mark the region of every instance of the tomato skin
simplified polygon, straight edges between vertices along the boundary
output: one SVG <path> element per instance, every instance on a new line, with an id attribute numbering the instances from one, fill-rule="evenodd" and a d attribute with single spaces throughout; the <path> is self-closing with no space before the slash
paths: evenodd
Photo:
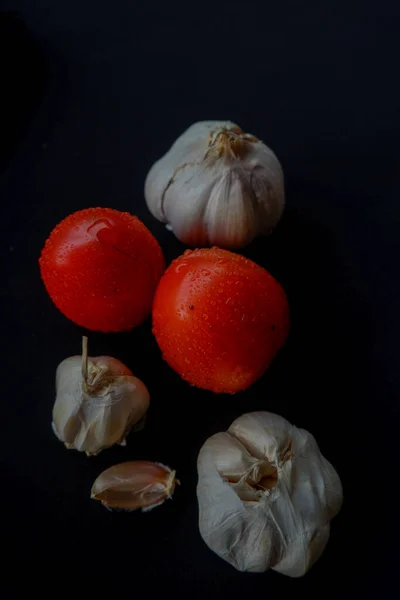
<path id="1" fill-rule="evenodd" d="M 172 263 L 161 279 L 156 292 L 153 307 L 153 331 L 165 359 L 171 367 L 179 373 L 183 379 L 196 386 L 218 393 L 234 393 L 247 388 L 263 374 L 278 351 L 284 343 L 290 328 L 288 302 L 283 288 L 266 270 L 242 256 L 219 248 L 187 251 Z"/>
<path id="2" fill-rule="evenodd" d="M 156 287 L 165 267 L 162 251 L 156 239 L 138 218 L 128 213 L 108 208 L 89 208 L 71 214 L 54 228 L 46 242 L 39 259 L 41 276 L 50 297 L 62 313 L 77 324 L 91 330 L 97 330 L 105 332 L 129 330 L 138 325 L 149 315 Z"/>

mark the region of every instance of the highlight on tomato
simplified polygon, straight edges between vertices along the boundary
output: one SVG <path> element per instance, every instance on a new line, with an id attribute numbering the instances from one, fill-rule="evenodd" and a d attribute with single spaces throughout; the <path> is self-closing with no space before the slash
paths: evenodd
<path id="1" fill-rule="evenodd" d="M 263 374 L 285 341 L 289 331 L 289 305 L 283 288 L 265 269 L 240 255 L 214 247 L 209 249 L 189 250 L 172 262 L 159 282 L 153 305 L 153 331 L 165 360 L 185 380 L 191 384 L 218 393 L 234 393 L 247 388 Z"/>
<path id="2" fill-rule="evenodd" d="M 150 313 L 156 287 L 165 267 L 162 251 L 156 239 L 138 218 L 128 213 L 108 208 L 88 208 L 71 214 L 56 226 L 45 243 L 39 262 L 42 280 L 53 302 L 64 315 L 79 325 L 91 330 L 113 332 L 129 330 L 141 323 Z"/>

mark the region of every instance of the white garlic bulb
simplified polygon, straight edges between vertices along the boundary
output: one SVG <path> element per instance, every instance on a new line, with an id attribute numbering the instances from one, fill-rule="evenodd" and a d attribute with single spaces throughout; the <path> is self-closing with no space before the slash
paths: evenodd
<path id="1" fill-rule="evenodd" d="M 226 248 L 238 248 L 247 244 L 257 236 L 271 231 L 280 219 L 284 206 L 284 185 L 282 168 L 275 154 L 264 144 L 254 136 L 243 132 L 237 125 L 229 121 L 205 121 L 195 123 L 178 138 L 167 153 L 152 166 L 145 183 L 145 196 L 149 209 L 157 219 L 167 224 L 181 241 L 192 246 L 214 245 Z"/>
<path id="2" fill-rule="evenodd" d="M 199 528 L 205 543 L 218 555 L 240 571 L 262 572 L 270 568 L 292 577 L 303 576 L 322 553 L 328 541 L 330 530 L 330 520 L 339 512 L 342 501 L 342 489 L 340 479 L 332 466 L 321 454 L 314 438 L 309 432 L 295 427 L 283 418 L 269 412 L 254 412 L 243 415 L 232 423 L 228 431 L 211 436 L 205 443 L 200 451 L 198 459 L 198 472 L 199 478 L 197 492 L 199 507 Z"/>
<path id="3" fill-rule="evenodd" d="M 83 337 L 83 356 L 74 356 L 66 359 L 58 366 L 56 374 L 56 398 L 54 406 L 52 427 L 55 434 L 68 448 L 86 452 L 87 455 L 95 455 L 102 450 L 115 444 L 125 445 L 125 439 L 132 427 L 140 422 L 146 414 L 149 404 L 149 394 L 145 385 L 124 365 L 119 361 L 109 356 L 87 357 L 87 338 Z"/>

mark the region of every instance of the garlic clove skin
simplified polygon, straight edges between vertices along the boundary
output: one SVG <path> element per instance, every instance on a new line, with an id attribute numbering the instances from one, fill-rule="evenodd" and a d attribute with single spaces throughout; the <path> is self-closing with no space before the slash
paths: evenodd
<path id="1" fill-rule="evenodd" d="M 65 359 L 58 367 L 56 374 L 56 399 L 53 409 L 53 417 L 52 428 L 59 440 L 63 442 L 67 448 L 86 452 L 87 455 L 94 455 L 115 444 L 125 445 L 125 439 L 132 427 L 140 422 L 146 414 L 150 399 L 148 391 L 144 383 L 132 375 L 131 371 L 118 360 L 108 356 L 88 357 L 85 353 L 81 356 L 76 356 Z M 86 369 L 83 375 L 83 364 Z"/>
<path id="2" fill-rule="evenodd" d="M 173 496 L 177 482 L 174 471 L 162 464 L 148 461 L 131 461 L 116 465 L 102 472 L 94 483 L 91 492 L 91 498 L 101 501 L 104 506 L 111 509 L 135 510 L 140 509 L 144 512 L 151 510 Z"/>
<path id="3" fill-rule="evenodd" d="M 250 485 L 256 484 L 264 477 L 268 477 L 274 475 L 276 470 L 268 461 L 258 459 L 253 457 L 244 447 L 241 443 L 226 432 L 221 432 L 213 436 L 213 444 L 210 446 L 213 462 L 219 473 L 223 473 L 224 478 L 231 483 L 239 483 L 245 473 L 246 475 L 246 480 Z"/>
<path id="4" fill-rule="evenodd" d="M 212 438 L 210 438 L 203 447 L 200 452 L 198 460 L 198 471 L 199 479 L 197 489 L 197 493 L 199 508 L 199 525 L 200 533 L 206 545 L 221 558 L 240 571 L 260 572 L 265 571 L 267 567 L 274 559 L 274 538 L 269 533 L 263 512 L 258 509 L 261 494 L 254 491 L 252 495 L 248 494 L 241 485 L 237 494 L 234 486 L 227 483 L 215 467 L 211 452 Z"/>
<path id="5" fill-rule="evenodd" d="M 252 455 L 261 458 L 265 458 L 274 463 L 279 463 L 290 447 L 291 437 L 288 431 L 289 423 L 281 417 L 273 413 L 261 412 L 246 413 L 232 423 L 228 431 L 234 438 L 241 442 Z"/>
<path id="6" fill-rule="evenodd" d="M 146 178 L 144 191 L 147 204 L 150 211 L 159 221 L 168 223 L 163 208 L 163 196 L 167 187 L 179 171 L 185 168 L 185 165 L 189 165 L 198 161 L 200 155 L 207 154 L 209 140 L 208 137 L 215 127 L 216 121 L 202 121 L 192 125 L 180 136 L 175 141 L 168 152 L 160 159 L 153 164 Z M 234 123 L 228 121 L 220 123 L 228 128 L 235 127 Z"/>
<path id="7" fill-rule="evenodd" d="M 255 412 L 245 414 L 234 421 L 227 431 L 244 445 L 251 455 L 265 458 L 272 464 L 276 465 L 279 471 L 284 473 L 296 460 L 296 473 L 306 472 L 308 479 L 314 487 L 319 489 L 325 486 L 330 491 L 324 498 L 327 519 L 332 519 L 339 511 L 341 507 L 343 494 L 340 479 L 333 467 L 320 453 L 316 440 L 308 431 L 293 426 L 285 419 L 275 414 L 266 412 Z M 300 494 L 305 491 L 301 486 L 293 491 L 303 504 L 307 504 L 307 497 L 301 498 Z"/>
<path id="8" fill-rule="evenodd" d="M 330 463 L 322 456 L 314 438 L 309 432 L 295 427 L 281 417 L 267 412 L 247 413 L 233 422 L 227 433 L 211 436 L 205 443 L 200 451 L 198 459 L 198 480 L 199 524 L 200 532 L 207 545 L 222 558 L 241 571 L 261 572 L 270 568 L 292 577 L 303 576 L 322 553 L 329 539 L 330 521 L 339 511 L 342 503 L 342 489 L 340 479 Z M 259 470 L 248 470 L 249 456 L 262 466 Z M 233 481 L 230 474 L 233 470 L 237 480 L 241 467 L 243 470 L 239 481 Z M 237 453 L 242 449 L 242 460 Z M 221 435 L 225 436 L 221 445 Z"/>
<path id="9" fill-rule="evenodd" d="M 170 225 L 177 237 L 183 242 L 192 246 L 215 245 L 226 248 L 240 248 L 256 237 L 272 230 L 280 219 L 284 206 L 284 185 L 282 168 L 274 153 L 254 136 L 245 133 L 235 124 L 229 121 L 207 121 L 194 124 L 177 139 L 165 156 L 155 163 L 147 176 L 145 186 L 145 196 L 149 209 L 156 218 Z"/>
<path id="10" fill-rule="evenodd" d="M 255 203 L 251 201 L 252 192 L 249 184 L 240 171 L 235 170 L 228 164 L 222 167 L 219 163 L 205 167 L 201 165 L 189 166 L 185 169 L 185 180 L 178 179 L 176 184 L 171 184 L 164 197 L 164 205 L 166 214 L 176 236 L 187 245 L 199 247 L 209 245 L 221 247 L 239 248 L 247 244 L 256 236 L 259 229 L 259 213 Z M 191 199 L 195 197 L 196 203 Z M 175 189 L 179 186 L 179 192 Z"/>

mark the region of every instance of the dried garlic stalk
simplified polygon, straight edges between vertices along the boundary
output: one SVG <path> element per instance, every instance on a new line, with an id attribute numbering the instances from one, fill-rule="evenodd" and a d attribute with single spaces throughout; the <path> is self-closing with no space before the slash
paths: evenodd
<path id="1" fill-rule="evenodd" d="M 342 488 L 340 480 L 332 465 L 322 456 L 315 440 L 309 432 L 295 427 L 283 418 L 269 412 L 255 412 L 243 415 L 232 423 L 228 431 L 214 435 L 207 440 L 200 451 L 198 459 L 198 470 L 199 478 L 197 492 L 199 507 L 199 524 L 201 535 L 208 546 L 222 558 L 241 571 L 261 572 L 270 568 L 292 577 L 303 576 L 322 553 L 328 541 L 330 530 L 330 521 L 339 511 L 342 501 Z"/>
<path id="2" fill-rule="evenodd" d="M 56 399 L 53 410 L 53 429 L 57 437 L 69 448 L 84 452 L 88 455 L 93 455 L 115 444 L 125 445 L 125 439 L 133 426 L 143 419 L 149 406 L 149 394 L 145 385 L 124 365 L 119 361 L 109 356 L 87 357 L 87 338 L 83 337 L 83 356 L 74 356 L 66 359 L 58 366 L 56 374 Z"/>

